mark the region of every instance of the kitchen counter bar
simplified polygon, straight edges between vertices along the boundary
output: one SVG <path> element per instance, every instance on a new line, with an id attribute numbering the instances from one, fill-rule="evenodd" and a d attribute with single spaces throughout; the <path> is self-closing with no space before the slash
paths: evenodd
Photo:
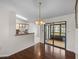
<path id="1" fill-rule="evenodd" d="M 25 34 L 16 34 L 16 36 L 20 36 L 24 35 L 35 34 L 33 33 L 27 33 Z"/>

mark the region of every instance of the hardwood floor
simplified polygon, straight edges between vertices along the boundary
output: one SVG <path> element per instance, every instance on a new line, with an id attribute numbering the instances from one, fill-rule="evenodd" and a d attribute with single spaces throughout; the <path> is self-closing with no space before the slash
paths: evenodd
<path id="1" fill-rule="evenodd" d="M 66 51 L 63 49 L 58 48 L 45 44 L 45 45 L 41 43 L 40 44 L 36 44 L 36 45 L 28 48 L 22 51 L 10 56 L 6 58 L 0 58 L 1 59 L 75 59 L 75 54 L 72 52 Z"/>
<path id="2" fill-rule="evenodd" d="M 54 45 L 57 46 L 64 48 L 65 48 L 65 42 L 63 41 L 55 40 L 54 38 Z M 48 39 L 50 40 L 46 41 L 47 43 L 53 45 L 53 40 Z"/>

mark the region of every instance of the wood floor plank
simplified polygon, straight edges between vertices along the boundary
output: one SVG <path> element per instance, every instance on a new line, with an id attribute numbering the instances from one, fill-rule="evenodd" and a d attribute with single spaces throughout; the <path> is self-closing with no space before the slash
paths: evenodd
<path id="1" fill-rule="evenodd" d="M 10 56 L 11 57 L 4 58 L 0 58 L 1 59 L 75 59 L 75 54 L 73 52 L 67 51 L 66 50 L 55 47 L 45 44 L 39 43 L 40 44 L 36 44 L 36 45 L 26 49 L 15 54 Z"/>

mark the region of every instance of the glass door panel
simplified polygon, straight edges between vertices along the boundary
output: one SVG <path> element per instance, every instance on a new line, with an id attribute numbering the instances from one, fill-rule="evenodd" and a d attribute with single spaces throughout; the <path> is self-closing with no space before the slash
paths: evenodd
<path id="1" fill-rule="evenodd" d="M 45 27 L 45 42 L 48 43 L 49 43 L 50 37 L 50 24 L 46 24 Z"/>
<path id="2" fill-rule="evenodd" d="M 53 41 L 54 39 L 54 44 L 55 46 L 59 46 L 61 44 L 58 43 L 60 38 L 60 24 L 54 24 L 54 37 Z"/>
<path id="3" fill-rule="evenodd" d="M 60 36 L 60 25 L 54 25 L 54 36 Z"/>
<path id="4" fill-rule="evenodd" d="M 61 37 L 63 44 L 62 48 L 63 46 L 65 49 L 65 43 L 66 37 L 65 33 L 66 35 L 66 27 L 65 29 L 66 25 L 65 24 L 61 24 Z"/>
<path id="5" fill-rule="evenodd" d="M 65 24 L 63 25 L 61 25 L 61 36 L 65 36 Z"/>
<path id="6" fill-rule="evenodd" d="M 51 25 L 51 29 L 50 32 L 51 30 L 50 37 L 51 39 L 55 38 L 53 37 L 54 35 L 53 31 L 54 31 L 53 27 L 55 26 Z"/>

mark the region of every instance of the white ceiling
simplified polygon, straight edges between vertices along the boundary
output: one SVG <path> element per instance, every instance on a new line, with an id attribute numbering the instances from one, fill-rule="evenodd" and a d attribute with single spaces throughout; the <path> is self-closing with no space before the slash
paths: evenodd
<path id="1" fill-rule="evenodd" d="M 45 18 L 49 18 L 63 15 L 73 13 L 75 8 L 75 4 L 76 0 L 41 0 L 43 4 L 42 5 L 42 17 Z M 3 7 L 14 9 L 16 10 L 16 13 L 21 15 L 29 19 L 29 20 L 34 19 L 38 17 L 38 0 L 0 0 L 0 8 Z"/>

